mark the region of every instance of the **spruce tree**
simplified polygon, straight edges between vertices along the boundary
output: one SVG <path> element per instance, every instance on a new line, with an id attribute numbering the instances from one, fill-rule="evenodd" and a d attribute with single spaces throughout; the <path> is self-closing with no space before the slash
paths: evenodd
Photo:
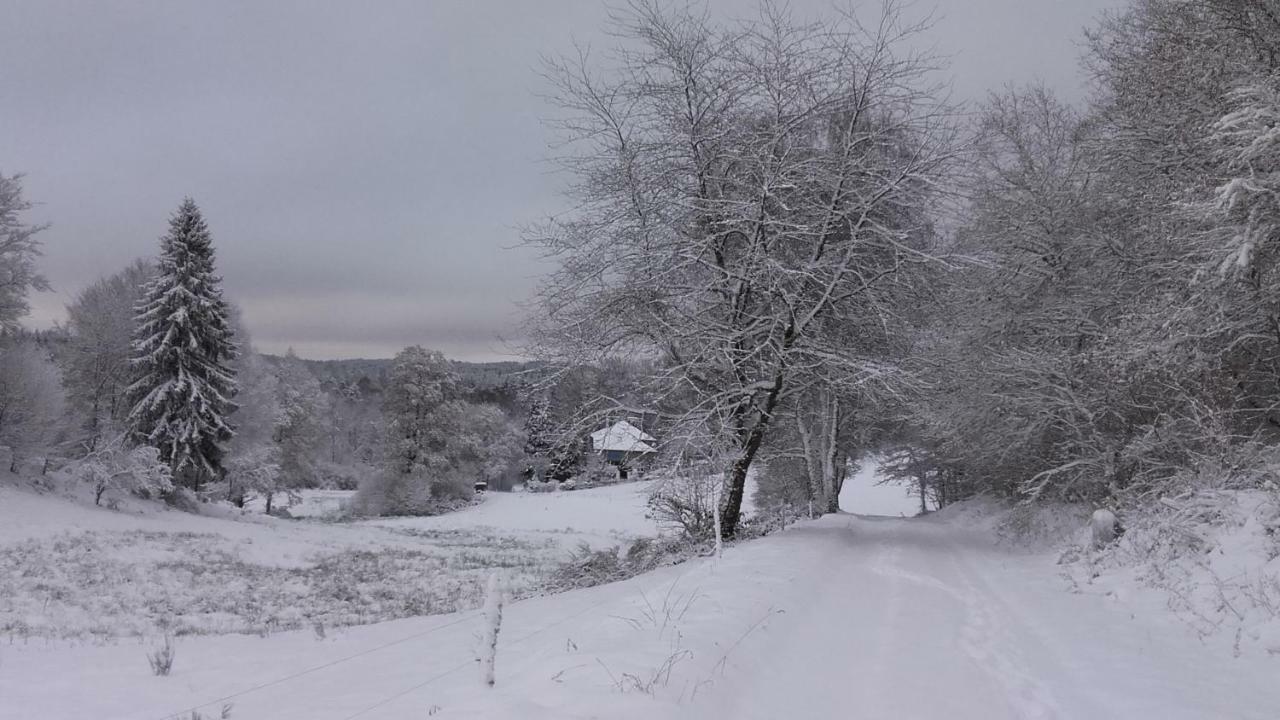
<path id="1" fill-rule="evenodd" d="M 179 484 L 197 489 L 204 481 L 221 478 L 225 443 L 234 435 L 226 417 L 236 408 L 232 400 L 236 390 L 234 376 L 227 363 L 237 355 L 220 286 L 221 279 L 214 274 L 214 252 L 209 230 L 195 202 L 187 197 L 172 217 L 168 234 L 162 237 L 156 275 L 145 288 L 144 299 L 137 308 L 137 328 L 133 344 L 133 363 L 136 379 L 129 388 L 133 404 L 128 423 L 134 441 L 157 448 Z"/>

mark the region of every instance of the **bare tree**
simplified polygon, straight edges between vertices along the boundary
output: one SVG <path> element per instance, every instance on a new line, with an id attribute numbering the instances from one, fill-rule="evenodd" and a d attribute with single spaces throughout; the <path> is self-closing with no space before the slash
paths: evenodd
<path id="1" fill-rule="evenodd" d="M 885 375 L 885 368 L 829 340 L 825 328 L 841 320 L 893 332 L 888 297 L 905 272 L 930 261 L 931 227 L 922 211 L 953 157 L 952 113 L 927 81 L 931 58 L 900 52 L 904 40 L 920 30 L 889 1 L 870 25 L 847 12 L 817 24 L 798 23 L 787 10 L 766 3 L 755 20 L 725 27 L 691 11 L 666 11 L 653 3 L 637 2 L 613 18 L 620 44 L 606 69 L 587 54 L 548 63 L 568 143 L 562 161 L 573 177 L 578 210 L 531 233 L 528 239 L 561 263 L 541 294 L 543 321 L 536 350 L 563 362 L 583 362 L 626 353 L 657 358 L 663 398 L 680 397 L 680 426 L 692 429 L 685 441 L 709 444 L 725 465 L 722 532 L 731 537 L 738 527 L 745 478 L 795 377 L 817 366 L 860 381 Z"/>
<path id="2" fill-rule="evenodd" d="M 65 412 L 65 399 L 58 370 L 45 349 L 27 340 L 0 337 L 0 446 L 7 446 L 11 450 L 9 472 L 16 472 L 25 455 L 49 449 L 61 433 Z"/>
<path id="3" fill-rule="evenodd" d="M 19 215 L 32 207 L 22 196 L 21 175 L 4 176 L 0 173 L 0 331 L 10 331 L 17 328 L 17 321 L 29 311 L 26 297 L 29 290 L 48 290 L 48 281 L 35 269 L 35 259 L 39 254 L 39 241 L 34 237 L 45 226 L 26 224 L 21 219 Z"/>
<path id="4" fill-rule="evenodd" d="M 143 285 L 150 279 L 153 269 L 150 263 L 140 260 L 117 273 L 99 280 L 78 294 L 67 308 L 69 337 L 62 355 L 69 398 L 86 417 L 86 449 L 93 452 L 103 434 L 113 434 L 122 428 L 129 408 L 125 398 L 125 391 L 132 378 L 130 359 L 132 352 L 132 338 L 135 328 L 134 309 L 141 297 Z"/>

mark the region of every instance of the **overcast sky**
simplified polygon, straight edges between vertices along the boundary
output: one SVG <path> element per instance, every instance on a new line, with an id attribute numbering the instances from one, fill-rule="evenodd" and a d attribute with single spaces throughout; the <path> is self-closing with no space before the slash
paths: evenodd
<path id="1" fill-rule="evenodd" d="M 9 0 L 0 27 L 0 173 L 24 172 L 27 198 L 39 204 L 29 219 L 48 223 L 42 265 L 56 292 L 36 295 L 30 325 L 47 326 L 63 317 L 65 304 L 88 282 L 155 251 L 169 215 L 186 194 L 195 198 L 211 227 L 228 296 L 242 307 L 256 346 L 271 353 L 293 347 L 303 357 L 387 357 L 410 343 L 436 348 L 457 359 L 492 359 L 508 352 L 498 337 L 517 337 L 522 307 L 541 269 L 527 250 L 518 249 L 518 227 L 556 212 L 562 205 L 547 164 L 549 135 L 539 120 L 549 112 L 540 98 L 539 55 L 567 51 L 575 39 L 600 45 L 606 9 L 600 3 L 569 0 L 241 1 Z M 991 88 L 1039 79 L 1075 100 L 1084 94 L 1077 59 L 1081 29 L 1118 0 L 937 0 L 938 21 L 931 38 L 952 60 L 956 95 L 963 99 L 981 98 Z M 714 14 L 748 15 L 752 2 L 712 0 Z M 832 6 L 829 0 L 792 0 L 797 15 L 810 16 Z"/>

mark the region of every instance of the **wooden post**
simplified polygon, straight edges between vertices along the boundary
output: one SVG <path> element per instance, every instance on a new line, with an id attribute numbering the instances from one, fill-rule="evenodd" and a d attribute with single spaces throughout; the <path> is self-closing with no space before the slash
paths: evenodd
<path id="1" fill-rule="evenodd" d="M 483 683 L 490 688 L 495 685 L 496 677 L 495 673 L 498 636 L 501 624 L 504 604 L 504 589 L 497 571 L 489 577 L 483 616 L 485 624 L 479 660 L 481 666 Z"/>

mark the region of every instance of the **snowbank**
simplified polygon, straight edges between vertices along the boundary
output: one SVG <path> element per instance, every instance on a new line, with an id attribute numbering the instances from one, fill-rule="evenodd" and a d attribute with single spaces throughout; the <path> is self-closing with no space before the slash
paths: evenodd
<path id="1" fill-rule="evenodd" d="M 1147 613 L 1157 614 L 1168 609 L 1203 636 L 1224 634 L 1233 639 L 1236 654 L 1257 650 L 1280 656 L 1280 495 L 1271 491 L 1203 490 L 1165 498 L 1144 513 L 1131 513 L 1122 519 L 1126 532 L 1114 545 L 1096 554 L 1083 549 L 1084 543 L 1066 555 L 1073 580 L 1088 591 L 1105 593 Z"/>

